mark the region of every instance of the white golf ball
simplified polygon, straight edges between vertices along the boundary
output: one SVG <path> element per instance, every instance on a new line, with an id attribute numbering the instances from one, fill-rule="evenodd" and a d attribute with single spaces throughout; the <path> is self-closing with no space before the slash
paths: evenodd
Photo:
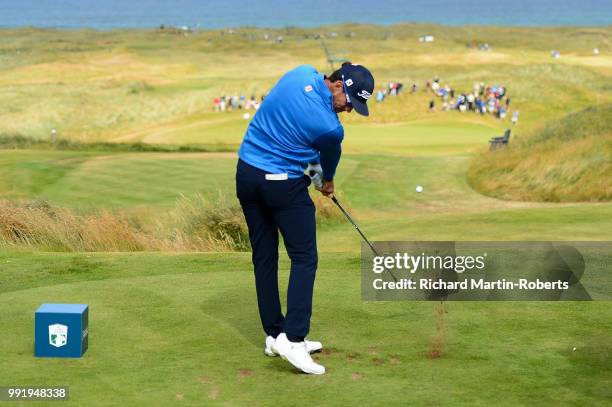
<path id="1" fill-rule="evenodd" d="M 250 114 L 248 113 L 244 113 L 243 115 L 243 119 L 247 120 L 248 119 L 250 118 Z"/>
<path id="2" fill-rule="evenodd" d="M 416 191 L 417 193 L 421 193 L 423 191 L 423 187 L 419 185 L 417 186 L 416 187 Z"/>
<path id="3" fill-rule="evenodd" d="M 577 348 L 575 347 L 573 347 L 573 351 L 576 351 Z"/>

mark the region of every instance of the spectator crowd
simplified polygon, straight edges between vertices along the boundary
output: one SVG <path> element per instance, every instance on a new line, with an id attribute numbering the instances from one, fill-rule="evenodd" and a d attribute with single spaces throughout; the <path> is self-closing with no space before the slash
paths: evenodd
<path id="1" fill-rule="evenodd" d="M 400 94 L 403 88 L 403 84 L 399 82 L 389 82 L 386 88 L 380 89 L 376 92 L 376 101 L 380 103 L 384 101 L 387 96 L 396 96 Z"/>
<path id="2" fill-rule="evenodd" d="M 213 98 L 213 112 L 222 112 L 236 110 L 248 110 L 252 109 L 257 110 L 264 99 L 266 95 L 261 95 L 259 99 L 253 94 L 247 99 L 243 93 L 239 95 L 235 94 L 230 96 L 224 95 Z"/>
<path id="3" fill-rule="evenodd" d="M 507 88 L 502 85 L 486 85 L 482 82 L 474 83 L 473 91 L 458 93 L 452 88 L 446 84 L 442 86 L 438 77 L 436 77 L 431 81 L 427 81 L 426 88 L 442 101 L 442 111 L 457 110 L 461 112 L 474 112 L 480 114 L 490 114 L 501 120 L 505 120 L 510 110 L 511 100 L 507 92 Z M 512 124 L 518 124 L 519 111 L 515 109 L 512 113 Z M 434 112 L 436 103 L 434 98 L 429 103 L 429 110 Z"/>
<path id="4" fill-rule="evenodd" d="M 441 103 L 442 111 L 456 110 L 460 112 L 472 112 L 483 115 L 490 114 L 501 120 L 505 120 L 510 112 L 511 100 L 504 85 L 486 85 L 482 82 L 475 83 L 472 91 L 458 93 L 455 89 L 446 84 L 442 85 L 438 76 L 426 82 L 424 90 L 433 94 Z M 266 96 L 262 94 L 258 99 L 253 93 L 248 99 L 243 93 L 239 94 L 218 96 L 213 99 L 213 112 L 224 112 L 228 111 L 258 109 Z M 400 82 L 390 82 L 383 88 L 379 89 L 376 93 L 376 102 L 381 103 L 388 97 L 399 96 L 402 92 L 404 85 Z M 514 125 L 518 124 L 519 112 L 516 108 L 512 113 L 511 120 Z M 431 112 L 436 111 L 436 98 L 430 100 L 428 107 Z M 411 85 L 411 93 L 416 94 L 419 88 L 416 81 Z"/>

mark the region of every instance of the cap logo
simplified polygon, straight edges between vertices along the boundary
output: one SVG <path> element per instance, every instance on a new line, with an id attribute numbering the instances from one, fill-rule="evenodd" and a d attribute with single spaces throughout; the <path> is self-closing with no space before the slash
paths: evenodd
<path id="1" fill-rule="evenodd" d="M 311 92 L 313 89 L 314 88 L 310 85 L 308 85 L 304 87 L 304 91 L 307 92 Z"/>
<path id="2" fill-rule="evenodd" d="M 350 87 L 353 83 L 352 78 L 351 80 L 350 78 L 346 80 L 345 83 L 347 87 Z"/>
<path id="3" fill-rule="evenodd" d="M 362 90 L 356 94 L 361 97 L 367 100 L 371 97 L 371 93 L 365 90 Z"/>

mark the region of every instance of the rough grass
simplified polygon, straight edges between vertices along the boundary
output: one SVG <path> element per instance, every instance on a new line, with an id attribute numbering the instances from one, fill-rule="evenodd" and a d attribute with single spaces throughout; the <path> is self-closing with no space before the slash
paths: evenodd
<path id="1" fill-rule="evenodd" d="M 26 248 L 44 251 L 89 252 L 174 251 L 250 251 L 248 230 L 241 208 L 235 199 L 229 199 L 220 192 L 217 197 L 207 198 L 198 193 L 190 196 L 180 195 L 171 211 L 143 221 L 142 217 L 120 211 L 100 210 L 81 213 L 68 208 L 55 206 L 47 201 L 39 200 L 20 202 L 0 200 L 0 248 Z M 312 194 L 317 210 L 317 222 L 325 226 L 336 223 L 344 217 L 331 201 L 317 192 Z M 351 209 L 347 200 L 342 203 L 346 210 Z"/>
<path id="2" fill-rule="evenodd" d="M 202 195 L 198 194 L 193 197 L 181 196 L 171 216 L 171 223 L 174 227 L 174 239 L 191 241 L 186 245 L 193 249 L 200 249 L 205 246 L 211 249 L 222 250 L 245 251 L 250 250 L 248 230 L 240 206 L 236 204 L 234 199 L 230 203 L 222 194 L 214 201 L 205 199 Z"/>
<path id="3" fill-rule="evenodd" d="M 590 108 L 570 114 L 562 119 L 549 123 L 540 130 L 518 140 L 512 139 L 507 149 L 483 153 L 476 157 L 471 164 L 468 174 L 469 181 L 474 188 L 487 195 L 509 200 L 522 201 L 570 202 L 577 201 L 608 201 L 612 199 L 612 105 L 608 104 Z"/>
<path id="4" fill-rule="evenodd" d="M 151 143 L 200 144 L 198 137 L 213 141 L 239 138 L 246 123 L 239 114 L 213 115 L 211 102 L 214 95 L 240 93 L 260 95 L 268 90 L 284 72 L 299 64 L 311 63 L 323 72 L 330 71 L 320 44 L 313 35 L 333 30 L 339 37 L 326 39 L 327 45 L 335 52 L 368 66 L 373 72 L 380 87 L 390 81 L 403 81 L 408 91 L 411 81 L 418 81 L 421 89 L 418 95 L 408 95 L 373 107 L 372 114 L 367 120 L 353 115 L 345 120 L 350 123 L 398 123 L 440 116 L 460 119 L 458 114 L 428 114 L 426 106 L 431 96 L 424 91 L 424 82 L 435 75 L 458 90 L 470 90 L 475 81 L 507 84 L 515 105 L 521 112 L 521 126 L 530 127 L 543 118 L 560 116 L 568 110 L 568 102 L 575 109 L 610 100 L 609 88 L 610 67 L 609 46 L 612 28 L 545 28 L 449 27 L 430 25 L 404 24 L 392 26 L 348 25 L 310 29 L 267 30 L 263 29 L 238 29 L 232 36 L 224 30 L 202 30 L 185 37 L 158 30 L 79 31 L 26 29 L 2 30 L 0 49 L 0 98 L 12 101 L 0 106 L 0 132 L 21 134 L 44 140 L 55 127 L 60 137 L 83 141 L 142 141 Z M 467 48 L 466 43 L 488 42 L 494 49 L 488 53 Z M 437 40 L 429 45 L 416 40 L 424 32 L 434 34 Z M 281 45 L 264 39 L 264 34 L 282 34 L 285 40 Z M 551 60 L 550 49 L 561 50 L 563 58 Z M 597 57 L 592 56 L 592 48 L 598 46 L 603 53 Z M 496 123 L 492 118 L 477 118 L 479 123 Z M 224 119 L 224 123 L 212 123 L 214 117 Z M 346 37 L 349 32 L 357 33 L 355 37 Z"/>
<path id="5" fill-rule="evenodd" d="M 248 232 L 240 208 L 221 197 L 214 201 L 206 200 L 199 195 L 191 198 L 183 197 L 179 199 L 173 211 L 167 216 L 158 217 L 153 225 L 143 226 L 136 218 L 132 219 L 121 212 L 105 210 L 81 214 L 67 208 L 57 207 L 46 201 L 33 201 L 22 203 L 7 201 L 0 201 L 0 248 L 27 248 L 45 251 L 91 252 L 148 251 L 242 251 L 249 250 Z"/>
<path id="6" fill-rule="evenodd" d="M 332 200 L 322 195 L 319 191 L 311 190 L 310 196 L 314 203 L 316 208 L 316 220 L 319 225 L 332 224 L 342 220 L 344 216 L 336 206 Z M 350 202 L 342 191 L 336 191 L 335 195 L 345 210 L 346 210 L 350 213 L 352 209 Z"/>
<path id="7" fill-rule="evenodd" d="M 92 214 L 80 216 L 67 209 L 54 207 L 45 202 L 35 201 L 20 205 L 5 201 L 0 201 L 0 247 L 27 247 L 50 251 L 129 251 L 142 250 L 149 246 L 142 235 L 134 231 L 123 218 L 105 211 L 98 214 Z"/>

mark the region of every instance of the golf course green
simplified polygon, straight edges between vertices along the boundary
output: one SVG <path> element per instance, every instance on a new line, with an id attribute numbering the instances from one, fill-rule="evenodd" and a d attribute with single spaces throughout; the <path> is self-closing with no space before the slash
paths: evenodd
<path id="1" fill-rule="evenodd" d="M 11 102 L 0 104 L 0 305 L 0 385 L 49 385 L 70 387 L 70 406 L 250 405 L 254 406 L 339 405 L 607 405 L 612 398 L 612 310 L 607 302 L 365 302 L 361 301 L 360 238 L 333 205 L 313 190 L 320 215 L 317 239 L 320 254 L 310 338 L 323 341 L 324 350 L 313 357 L 328 368 L 323 377 L 300 374 L 279 358 L 264 357 L 264 336 L 259 321 L 250 254 L 242 243 L 245 231 L 234 190 L 236 151 L 248 124 L 241 111 L 213 113 L 212 99 L 223 94 L 264 94 L 284 72 L 304 62 L 330 73 L 321 44 L 312 34 L 334 30 L 339 36 L 325 39 L 326 47 L 371 69 L 380 89 L 390 81 L 404 82 L 404 93 L 372 106 L 370 118 L 346 115 L 343 154 L 335 180 L 338 195 L 370 240 L 511 240 L 612 240 L 612 116 L 609 107 L 612 102 L 612 28 L 539 28 L 453 27 L 409 24 L 392 26 L 346 25 L 313 29 L 204 31 L 185 36 L 168 30 L 82 30 L 0 29 L 0 97 Z M 89 303 L 89 350 L 81 359 L 49 359 L 33 357 L 34 312 L 41 303 Z M 436 75 L 460 91 L 471 91 L 474 82 L 505 85 L 520 116 L 518 125 L 486 115 L 427 109 L 431 94 L 424 85 Z M 584 120 L 598 131 L 551 141 L 550 134 L 577 134 L 568 115 L 596 106 Z M 508 149 L 489 153 L 488 141 L 508 128 L 513 129 Z M 588 187 L 580 188 L 578 179 L 553 173 L 558 168 L 579 168 Z M 171 147 L 173 151 L 128 151 L 121 148 L 137 143 Z M 281 247 L 280 287 L 287 286 L 289 261 Z M 60 140 L 73 141 L 78 148 L 65 148 L 49 134 L 54 128 Z M 493 50 L 479 51 L 465 43 L 487 41 Z M 264 40 L 263 33 L 284 35 L 283 44 Z M 416 41 L 425 32 L 436 36 L 434 44 Z M 26 148 L 11 145 L 18 136 L 32 141 Z M 576 150 L 585 166 L 567 164 Z M 563 57 L 552 60 L 550 49 L 559 49 Z M 201 146 L 201 150 L 179 151 L 181 146 Z M 415 95 L 409 92 L 414 80 L 420 85 Z M 94 143 L 115 143 L 115 150 Z M 592 55 L 593 46 L 601 47 L 601 55 Z"/>

